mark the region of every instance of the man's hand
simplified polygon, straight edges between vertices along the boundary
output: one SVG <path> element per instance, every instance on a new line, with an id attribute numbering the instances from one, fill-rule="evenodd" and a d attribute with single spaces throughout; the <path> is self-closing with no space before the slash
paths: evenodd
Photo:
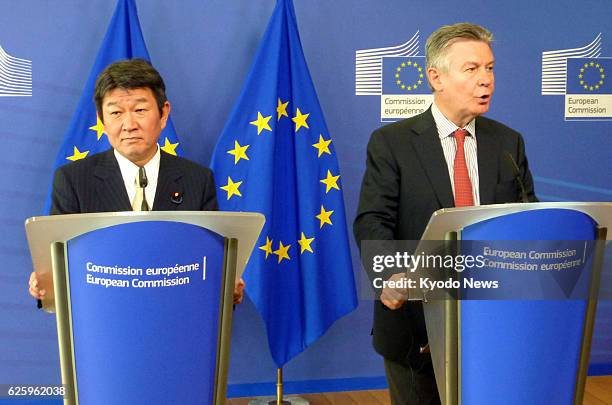
<path id="1" fill-rule="evenodd" d="M 380 297 L 381 302 L 387 307 L 392 310 L 400 308 L 404 305 L 407 299 L 408 294 L 408 290 L 404 288 L 390 288 L 384 287 Z M 390 277 L 388 281 L 399 281 L 405 278 L 405 275 L 401 272 Z"/>
<path id="2" fill-rule="evenodd" d="M 29 292 L 32 297 L 36 299 L 42 300 L 46 294 L 46 290 L 42 289 L 39 289 L 38 284 L 38 279 L 35 272 L 32 272 L 30 276 L 29 283 Z"/>
<path id="3" fill-rule="evenodd" d="M 235 286 L 233 294 L 233 303 L 235 304 L 239 304 L 243 301 L 244 295 L 245 282 L 241 277 L 238 282 L 235 283 Z"/>

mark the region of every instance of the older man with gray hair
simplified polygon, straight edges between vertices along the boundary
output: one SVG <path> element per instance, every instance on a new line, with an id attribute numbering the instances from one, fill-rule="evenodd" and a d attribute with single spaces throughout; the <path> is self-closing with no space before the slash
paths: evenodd
<path id="1" fill-rule="evenodd" d="M 428 38 L 426 46 L 426 74 L 435 99 L 431 107 L 420 115 L 385 126 L 374 131 L 368 144 L 366 166 L 354 230 L 358 245 L 364 240 L 419 240 L 433 212 L 442 208 L 504 203 L 521 201 L 521 192 L 508 155 L 517 163 L 528 200 L 536 201 L 531 174 L 528 167 L 523 140 L 519 133 L 500 123 L 480 116 L 488 111 L 495 86 L 494 69 L 495 61 L 491 46 L 494 37 L 487 29 L 469 22 L 440 27 Z M 374 302 L 373 346 L 384 358 L 392 404 L 440 404 L 432 366 L 422 306 L 420 302 L 408 302 L 397 291 L 383 290 L 379 301 Z"/>

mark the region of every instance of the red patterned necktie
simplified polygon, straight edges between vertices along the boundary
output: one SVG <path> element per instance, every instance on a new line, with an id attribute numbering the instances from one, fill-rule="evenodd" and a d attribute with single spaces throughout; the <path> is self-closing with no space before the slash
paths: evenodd
<path id="1" fill-rule="evenodd" d="M 455 198 L 455 207 L 473 206 L 474 204 L 472 190 L 472 186 L 469 175 L 465 157 L 464 144 L 465 138 L 468 133 L 465 129 L 458 129 L 452 134 L 455 138 L 457 148 L 454 163 L 454 176 Z"/>

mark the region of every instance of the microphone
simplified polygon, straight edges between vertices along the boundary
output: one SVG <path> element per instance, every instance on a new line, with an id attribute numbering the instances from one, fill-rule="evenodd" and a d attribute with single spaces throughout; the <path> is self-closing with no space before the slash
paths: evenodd
<path id="1" fill-rule="evenodd" d="M 140 166 L 138 176 L 139 174 L 139 186 L 143 188 L 146 188 L 148 184 L 148 181 L 144 167 L 141 167 Z"/>
<path id="2" fill-rule="evenodd" d="M 515 177 L 515 179 L 519 185 L 521 192 L 521 202 L 525 203 L 530 202 L 527 196 L 526 190 L 523 183 L 521 176 L 520 170 L 516 162 L 511 154 L 506 150 L 504 155 L 509 163 Z"/>

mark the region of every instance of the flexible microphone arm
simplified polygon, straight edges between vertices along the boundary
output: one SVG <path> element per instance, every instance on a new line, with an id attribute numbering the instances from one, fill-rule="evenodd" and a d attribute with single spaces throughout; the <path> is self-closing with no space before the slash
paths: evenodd
<path id="1" fill-rule="evenodd" d="M 511 167 L 515 177 L 515 179 L 518 183 L 521 191 L 521 202 L 525 203 L 530 202 L 527 195 L 521 176 L 520 170 L 516 162 L 510 152 L 505 151 L 505 156 Z"/>

